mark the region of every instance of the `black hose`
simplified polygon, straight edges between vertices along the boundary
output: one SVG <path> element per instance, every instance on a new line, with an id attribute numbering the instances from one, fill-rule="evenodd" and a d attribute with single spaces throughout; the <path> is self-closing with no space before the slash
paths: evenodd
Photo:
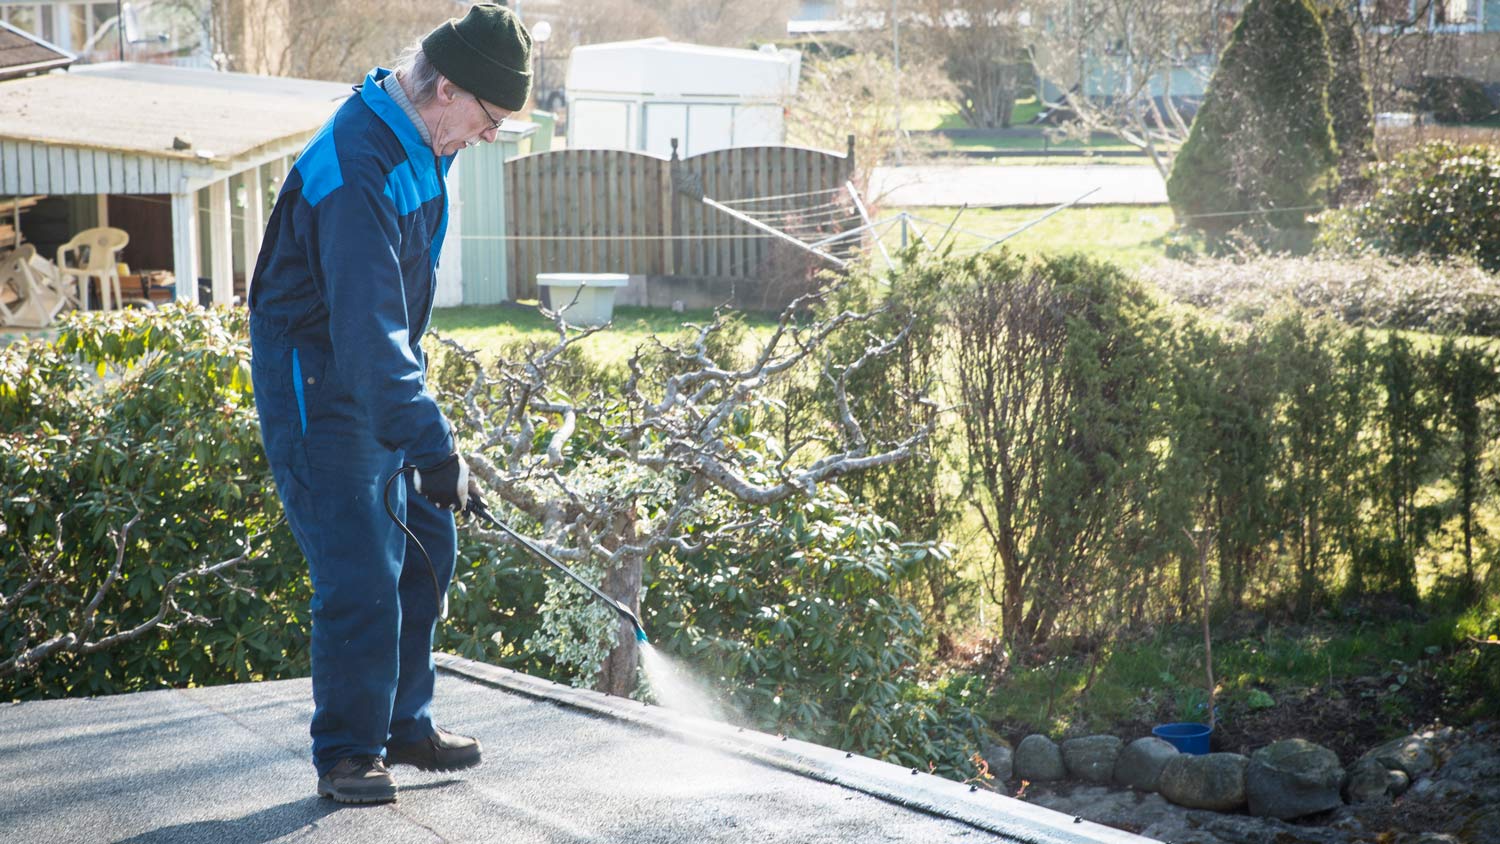
<path id="1" fill-rule="evenodd" d="M 413 465 L 400 468 L 387 479 L 382 497 L 384 506 L 388 516 L 417 548 L 427 562 L 429 569 L 439 610 L 440 618 L 447 618 L 447 603 L 446 592 L 440 586 L 432 559 L 418 538 L 396 514 L 391 506 L 389 499 L 392 484 L 403 475 L 415 472 Z"/>
<path id="2" fill-rule="evenodd" d="M 482 500 L 471 500 L 466 511 L 483 520 L 505 533 L 533 554 L 549 564 L 582 586 L 631 624 L 634 628 L 637 641 L 644 643 L 649 642 L 642 623 L 636 614 L 626 607 L 577 575 L 562 563 L 509 526 L 492 515 Z M 438 601 L 441 617 L 446 619 L 447 611 L 446 593 L 439 585 L 432 559 L 419 540 L 403 521 L 398 518 L 390 504 L 389 495 L 392 484 L 401 476 L 415 471 L 415 467 L 405 466 L 393 473 L 386 482 L 383 497 L 384 506 L 389 517 L 417 548 L 427 562 Z"/>

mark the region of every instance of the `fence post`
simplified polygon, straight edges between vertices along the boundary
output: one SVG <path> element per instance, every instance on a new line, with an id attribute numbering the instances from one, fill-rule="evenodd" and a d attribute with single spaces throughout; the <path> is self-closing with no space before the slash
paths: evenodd
<path id="1" fill-rule="evenodd" d="M 670 139 L 671 153 L 668 167 L 665 173 L 665 183 L 662 187 L 662 227 L 665 237 L 662 242 L 664 275 L 675 275 L 678 262 L 678 242 L 675 237 L 680 228 L 680 213 L 677 195 L 681 163 L 678 150 L 679 140 L 675 137 Z"/>

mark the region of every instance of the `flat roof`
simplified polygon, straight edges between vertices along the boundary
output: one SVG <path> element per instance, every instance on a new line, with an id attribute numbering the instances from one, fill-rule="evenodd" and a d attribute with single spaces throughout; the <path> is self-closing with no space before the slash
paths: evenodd
<path id="1" fill-rule="evenodd" d="M 0 140 L 91 149 L 157 157 L 223 162 L 290 138 L 315 132 L 351 91 L 351 84 L 271 77 L 158 65 L 110 62 L 0 82 Z M 191 149 L 173 149 L 174 137 L 189 141 Z"/>
<path id="2" fill-rule="evenodd" d="M 989 840 L 1035 844 L 1142 844 L 1148 840 L 940 778 L 806 743 L 760 734 L 439 654 L 440 671 L 435 706 L 441 724 L 484 742 L 485 763 L 459 773 L 424 773 L 398 766 L 399 802 L 375 807 L 343 807 L 316 796 L 307 733 L 312 704 L 308 679 L 158 691 L 105 697 L 0 704 L 0 827 L 8 840 L 90 842 L 436 841 L 573 842 L 844 842 L 851 841 L 970 842 Z"/>

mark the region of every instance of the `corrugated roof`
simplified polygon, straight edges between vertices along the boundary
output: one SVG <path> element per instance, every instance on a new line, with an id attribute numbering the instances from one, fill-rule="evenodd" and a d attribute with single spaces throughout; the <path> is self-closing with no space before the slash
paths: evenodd
<path id="1" fill-rule="evenodd" d="M 288 138 L 315 131 L 351 91 L 349 84 L 280 78 L 153 65 L 106 63 L 0 83 L 0 139 L 172 158 L 225 161 Z M 189 149 L 173 149 L 174 137 L 189 141 Z"/>
<path id="2" fill-rule="evenodd" d="M 0 20 L 0 80 L 42 72 L 52 68 L 66 66 L 74 61 L 74 56 L 34 35 Z"/>

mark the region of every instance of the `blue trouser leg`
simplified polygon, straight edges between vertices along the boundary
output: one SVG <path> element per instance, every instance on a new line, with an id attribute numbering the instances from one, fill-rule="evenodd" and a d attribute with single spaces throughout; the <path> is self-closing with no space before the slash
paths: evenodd
<path id="1" fill-rule="evenodd" d="M 352 435 L 321 448 L 315 440 L 307 443 L 305 486 L 293 481 L 283 499 L 293 528 L 308 560 L 313 586 L 311 648 L 314 713 L 311 726 L 314 761 L 321 775 L 346 756 L 382 754 L 395 698 L 401 614 L 397 588 L 405 551 L 403 537 L 387 516 L 380 501 L 383 479 L 399 467 L 398 457 L 364 436 Z M 397 488 L 391 496 L 399 506 L 404 491 Z"/>
<path id="2" fill-rule="evenodd" d="M 256 341 L 252 369 L 263 443 L 291 529 L 307 559 L 313 586 L 311 648 L 314 713 L 311 727 L 314 763 L 321 775 L 348 756 L 381 754 L 389 738 L 405 741 L 431 733 L 430 705 L 434 682 L 431 645 L 438 610 L 428 564 L 387 516 L 382 499 L 385 481 L 401 464 L 401 455 L 382 447 L 345 397 L 324 392 L 304 397 L 296 388 L 292 350 L 274 341 Z M 432 558 L 440 584 L 445 591 L 453 571 L 456 540 L 453 517 L 410 492 L 410 479 L 391 488 L 391 508 L 409 524 Z M 306 385 L 315 385 L 315 368 L 301 372 Z"/>
<path id="3" fill-rule="evenodd" d="M 434 732 L 430 711 L 434 686 L 435 670 L 431 654 L 441 595 L 446 592 L 453 573 L 456 554 L 456 535 L 453 515 L 436 507 L 416 493 L 409 474 L 406 479 L 406 522 L 433 560 L 439 593 L 434 590 L 434 575 L 420 551 L 407 538 L 405 550 L 405 563 L 399 581 L 401 624 L 399 649 L 400 667 L 390 728 L 390 741 L 404 743 L 424 738 Z"/>

